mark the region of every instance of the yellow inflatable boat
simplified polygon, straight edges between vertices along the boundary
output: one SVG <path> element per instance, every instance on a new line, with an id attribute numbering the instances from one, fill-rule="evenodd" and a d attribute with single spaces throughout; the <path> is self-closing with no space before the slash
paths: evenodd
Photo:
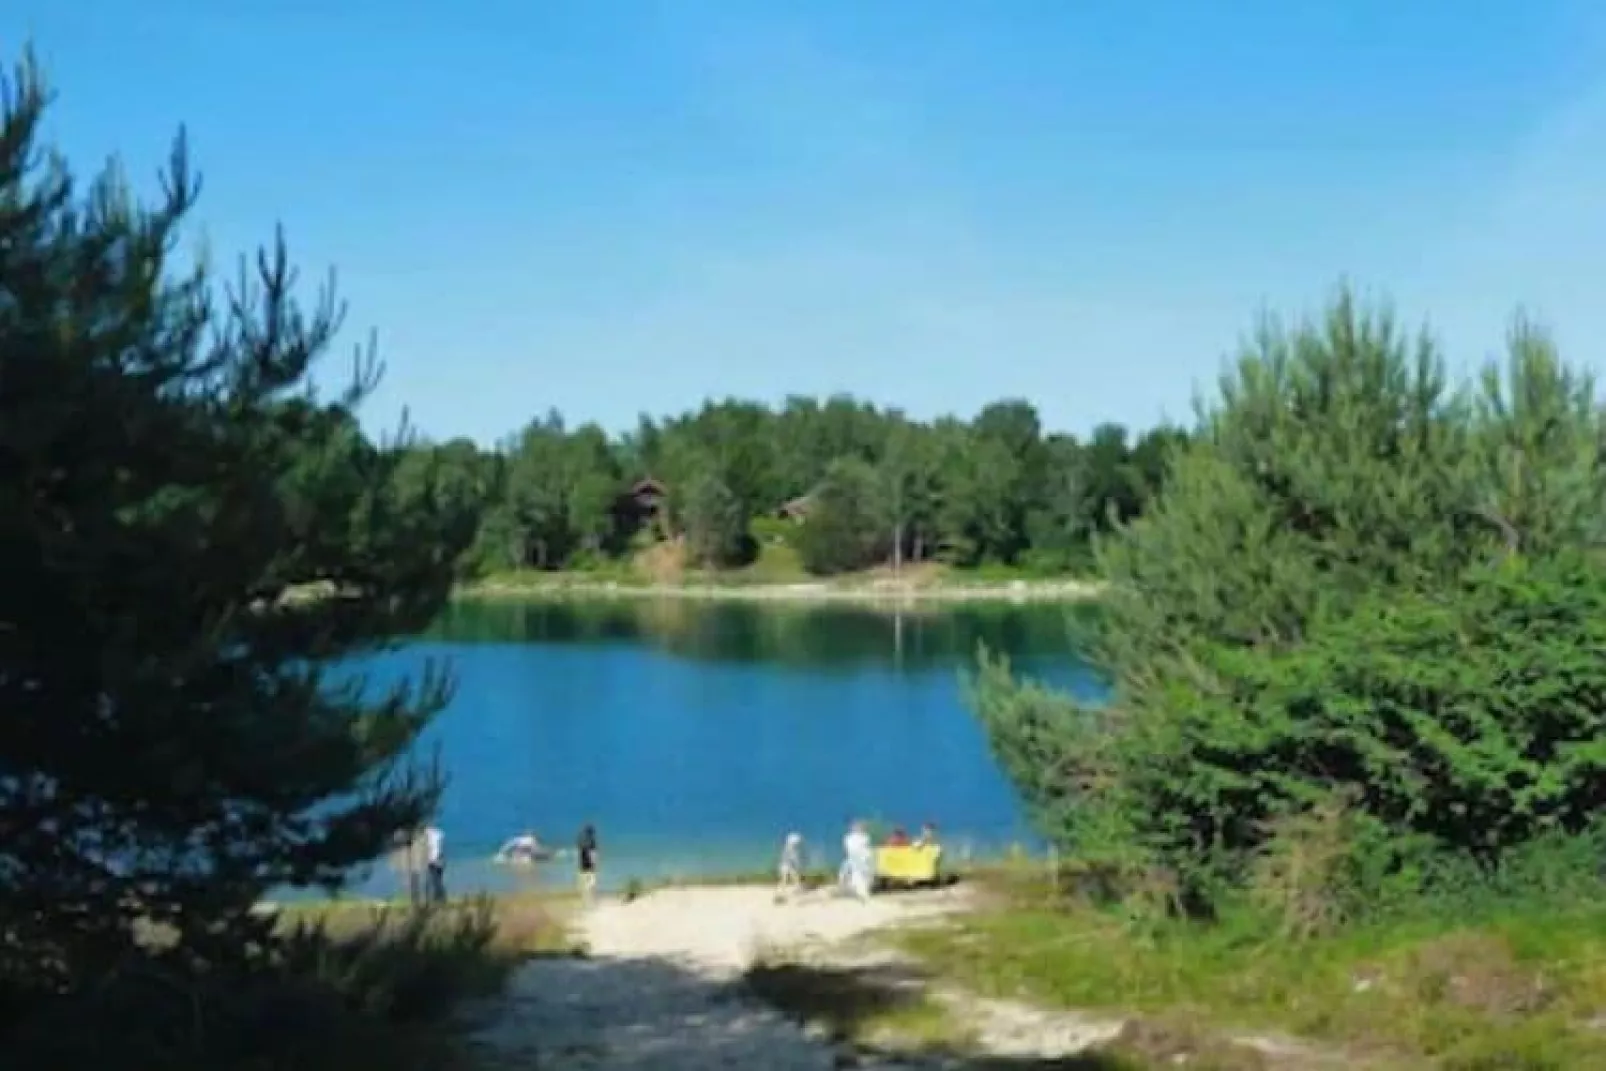
<path id="1" fill-rule="evenodd" d="M 934 884 L 938 881 L 940 872 L 939 867 L 942 850 L 940 845 L 884 845 L 875 849 L 876 867 L 876 876 L 879 881 L 903 884 Z"/>

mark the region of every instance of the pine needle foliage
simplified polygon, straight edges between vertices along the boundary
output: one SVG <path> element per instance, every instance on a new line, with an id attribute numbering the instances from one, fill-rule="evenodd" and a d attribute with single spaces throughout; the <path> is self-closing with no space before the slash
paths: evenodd
<path id="1" fill-rule="evenodd" d="M 364 356 L 348 389 L 326 401 L 311 389 L 309 373 L 336 340 L 342 311 L 328 290 L 304 307 L 281 240 L 225 285 L 205 262 L 186 267 L 174 253 L 200 189 L 180 137 L 154 204 L 141 204 L 115 167 L 85 185 L 41 139 L 50 96 L 28 60 L 0 82 L 0 546 L 6 581 L 0 588 L 0 996 L 7 1008 L 108 987 L 132 971 L 213 979 L 268 963 L 273 938 L 252 905 L 273 886 L 335 885 L 433 809 L 440 783 L 434 771 L 407 759 L 417 734 L 447 697 L 442 673 L 383 693 L 327 677 L 326 665 L 425 626 L 448 596 L 454 562 L 474 532 L 473 510 L 417 481 L 404 501 L 391 478 L 400 452 L 365 439 L 352 412 L 374 384 L 377 365 Z"/>
<path id="2" fill-rule="evenodd" d="M 1453 383 L 1432 337 L 1402 330 L 1387 306 L 1366 304 L 1343 288 L 1322 318 L 1287 326 L 1267 318 L 1197 408 L 1198 435 L 1177 454 L 1153 508 L 1100 543 L 1096 555 L 1109 587 L 1094 655 L 1113 686 L 1109 705 L 1094 709 L 1014 679 L 1003 662 L 984 656 L 973 698 L 995 748 L 1051 838 L 1090 863 L 1179 874 L 1187 901 L 1206 910 L 1249 881 L 1272 830 L 1338 796 L 1352 801 L 1354 838 L 1396 861 L 1418 851 L 1462 853 L 1488 864 L 1537 836 L 1583 828 L 1606 792 L 1606 576 L 1597 552 L 1606 494 L 1602 420 L 1591 377 L 1563 363 L 1545 332 L 1520 317 L 1509 334 L 1506 357 L 1466 383 Z"/>

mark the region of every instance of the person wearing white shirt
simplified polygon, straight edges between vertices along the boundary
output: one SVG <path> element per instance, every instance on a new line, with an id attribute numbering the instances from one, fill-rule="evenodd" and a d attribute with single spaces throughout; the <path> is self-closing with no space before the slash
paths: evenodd
<path id="1" fill-rule="evenodd" d="M 438 827 L 431 825 L 424 831 L 426 866 L 426 903 L 435 904 L 444 903 L 447 897 L 444 880 L 444 835 Z"/>
<path id="2" fill-rule="evenodd" d="M 777 902 L 788 899 L 797 893 L 801 887 L 802 879 L 802 835 L 794 831 L 787 834 L 783 844 L 778 867 L 779 882 L 776 895 Z"/>
<path id="3" fill-rule="evenodd" d="M 864 903 L 869 901 L 873 879 L 874 856 L 870 838 L 864 822 L 854 820 L 844 838 L 844 874 L 851 892 Z"/>

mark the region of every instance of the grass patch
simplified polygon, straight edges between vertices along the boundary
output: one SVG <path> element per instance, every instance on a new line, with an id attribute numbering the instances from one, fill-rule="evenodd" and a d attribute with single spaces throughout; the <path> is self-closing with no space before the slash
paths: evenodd
<path id="1" fill-rule="evenodd" d="M 833 1042 L 862 1054 L 930 1060 L 945 1066 L 975 1071 L 1142 1071 L 1184 1065 L 1199 1071 L 1263 1071 L 1271 1066 L 1266 1056 L 1253 1049 L 1217 1038 L 1178 1023 L 1161 1019 L 1133 1021 L 1111 1042 L 1071 1056 L 1035 1057 L 989 1055 L 980 1050 L 979 1030 L 961 1010 L 931 996 L 927 973 L 902 961 L 859 967 L 824 966 L 782 960 L 763 955 L 743 976 L 748 992 Z"/>
<path id="2" fill-rule="evenodd" d="M 430 1071 L 463 1067 L 452 1014 L 467 1001 L 497 993 L 518 964 L 531 956 L 568 950 L 568 937 L 560 915 L 549 905 L 533 899 L 473 900 L 426 912 L 388 905 L 341 903 L 301 906 L 278 913 L 279 945 L 271 955 L 246 972 L 184 973 L 164 963 L 159 943 L 149 958 L 125 965 L 92 990 L 33 1004 L 0 1028 L 7 1068 L 76 1071 L 114 1066 L 186 1071 Z"/>
<path id="3" fill-rule="evenodd" d="M 1220 1030 L 1263 1030 L 1330 1042 L 1382 1059 L 1425 1061 L 1457 1071 L 1491 1068 L 1561 1069 L 1606 1065 L 1606 1034 L 1591 1023 L 1606 1005 L 1606 906 L 1546 907 L 1510 904 L 1473 921 L 1439 917 L 1355 926 L 1335 936 L 1290 940 L 1251 920 L 1207 926 L 1181 923 L 1140 931 L 1112 912 L 1023 900 L 1018 887 L 998 905 L 945 926 L 906 932 L 896 939 L 937 973 L 983 995 L 1031 999 L 1052 1006 L 1096 1009 L 1205 1024 Z"/>
<path id="4" fill-rule="evenodd" d="M 287 905 L 275 909 L 280 931 L 289 935 L 315 933 L 333 944 L 373 941 L 404 926 L 416 927 L 420 940 L 427 944 L 445 935 L 471 936 L 488 957 L 514 964 L 533 956 L 577 953 L 568 922 L 579 900 L 577 892 L 543 892 L 511 895 L 463 897 L 426 911 L 415 910 L 405 901 L 365 901 L 335 900 Z"/>
<path id="5" fill-rule="evenodd" d="M 727 570 L 688 570 L 688 579 L 695 583 L 714 583 L 750 584 L 807 582 L 818 579 L 807 572 L 797 551 L 790 545 L 783 543 L 761 543 L 753 561 L 743 566 Z"/>

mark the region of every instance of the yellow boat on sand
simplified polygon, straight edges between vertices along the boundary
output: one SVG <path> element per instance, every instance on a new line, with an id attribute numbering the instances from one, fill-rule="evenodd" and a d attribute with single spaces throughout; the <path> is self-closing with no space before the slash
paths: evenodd
<path id="1" fill-rule="evenodd" d="M 940 879 L 940 863 L 942 852 L 941 845 L 911 845 L 883 845 L 875 849 L 875 872 L 877 880 L 882 882 L 911 885 L 937 884 Z"/>

